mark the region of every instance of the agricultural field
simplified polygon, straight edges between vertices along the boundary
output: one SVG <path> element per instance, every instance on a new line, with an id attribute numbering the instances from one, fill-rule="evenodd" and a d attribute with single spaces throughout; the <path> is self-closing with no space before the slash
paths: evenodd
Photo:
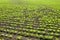
<path id="1" fill-rule="evenodd" d="M 59 4 L 60 0 L 22 0 L 24 1 L 18 0 L 1 0 L 0 3 L 0 40 L 60 40 L 60 2 Z"/>

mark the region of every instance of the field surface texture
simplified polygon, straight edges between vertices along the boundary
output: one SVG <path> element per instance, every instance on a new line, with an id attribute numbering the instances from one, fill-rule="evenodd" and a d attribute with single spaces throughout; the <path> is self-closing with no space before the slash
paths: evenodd
<path id="1" fill-rule="evenodd" d="M 0 0 L 0 40 L 60 40 L 60 0 Z"/>

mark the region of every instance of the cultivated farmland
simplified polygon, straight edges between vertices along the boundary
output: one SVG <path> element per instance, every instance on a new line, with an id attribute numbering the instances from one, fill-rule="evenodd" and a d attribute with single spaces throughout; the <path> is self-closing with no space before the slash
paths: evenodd
<path id="1" fill-rule="evenodd" d="M 59 6 L 60 8 L 59 4 L 60 6 L 59 2 L 55 1 L 54 3 L 54 1 L 51 3 L 48 4 L 47 5 L 48 1 L 46 2 L 43 0 L 40 2 L 42 3 L 38 2 L 38 0 L 37 1 L 37 2 L 33 0 L 33 4 L 32 2 L 31 4 L 32 0 L 29 1 L 25 0 L 20 3 L 19 1 L 19 3 L 15 0 L 14 2 L 10 1 L 5 0 L 7 1 L 4 3 L 4 1 L 1 1 L 0 4 L 0 40 L 60 40 L 60 10 Z"/>

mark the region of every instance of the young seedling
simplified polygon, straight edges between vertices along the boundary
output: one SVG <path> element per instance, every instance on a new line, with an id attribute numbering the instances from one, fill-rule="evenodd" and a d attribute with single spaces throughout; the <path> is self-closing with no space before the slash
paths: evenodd
<path id="1" fill-rule="evenodd" d="M 17 36 L 17 40 L 22 40 L 22 36 Z"/>

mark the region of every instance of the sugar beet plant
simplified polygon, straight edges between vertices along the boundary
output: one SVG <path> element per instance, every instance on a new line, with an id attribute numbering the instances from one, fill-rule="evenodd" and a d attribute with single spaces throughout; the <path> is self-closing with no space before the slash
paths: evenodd
<path id="1" fill-rule="evenodd" d="M 39 7 L 28 5 L 30 6 L 19 5 L 21 6 L 10 6 L 12 5 L 8 6 L 9 5 L 1 7 L 0 8 L 0 40 L 59 40 L 60 38 L 60 12 L 59 8 L 58 10 L 53 8 L 47 7 L 43 6 L 45 7 Z"/>

